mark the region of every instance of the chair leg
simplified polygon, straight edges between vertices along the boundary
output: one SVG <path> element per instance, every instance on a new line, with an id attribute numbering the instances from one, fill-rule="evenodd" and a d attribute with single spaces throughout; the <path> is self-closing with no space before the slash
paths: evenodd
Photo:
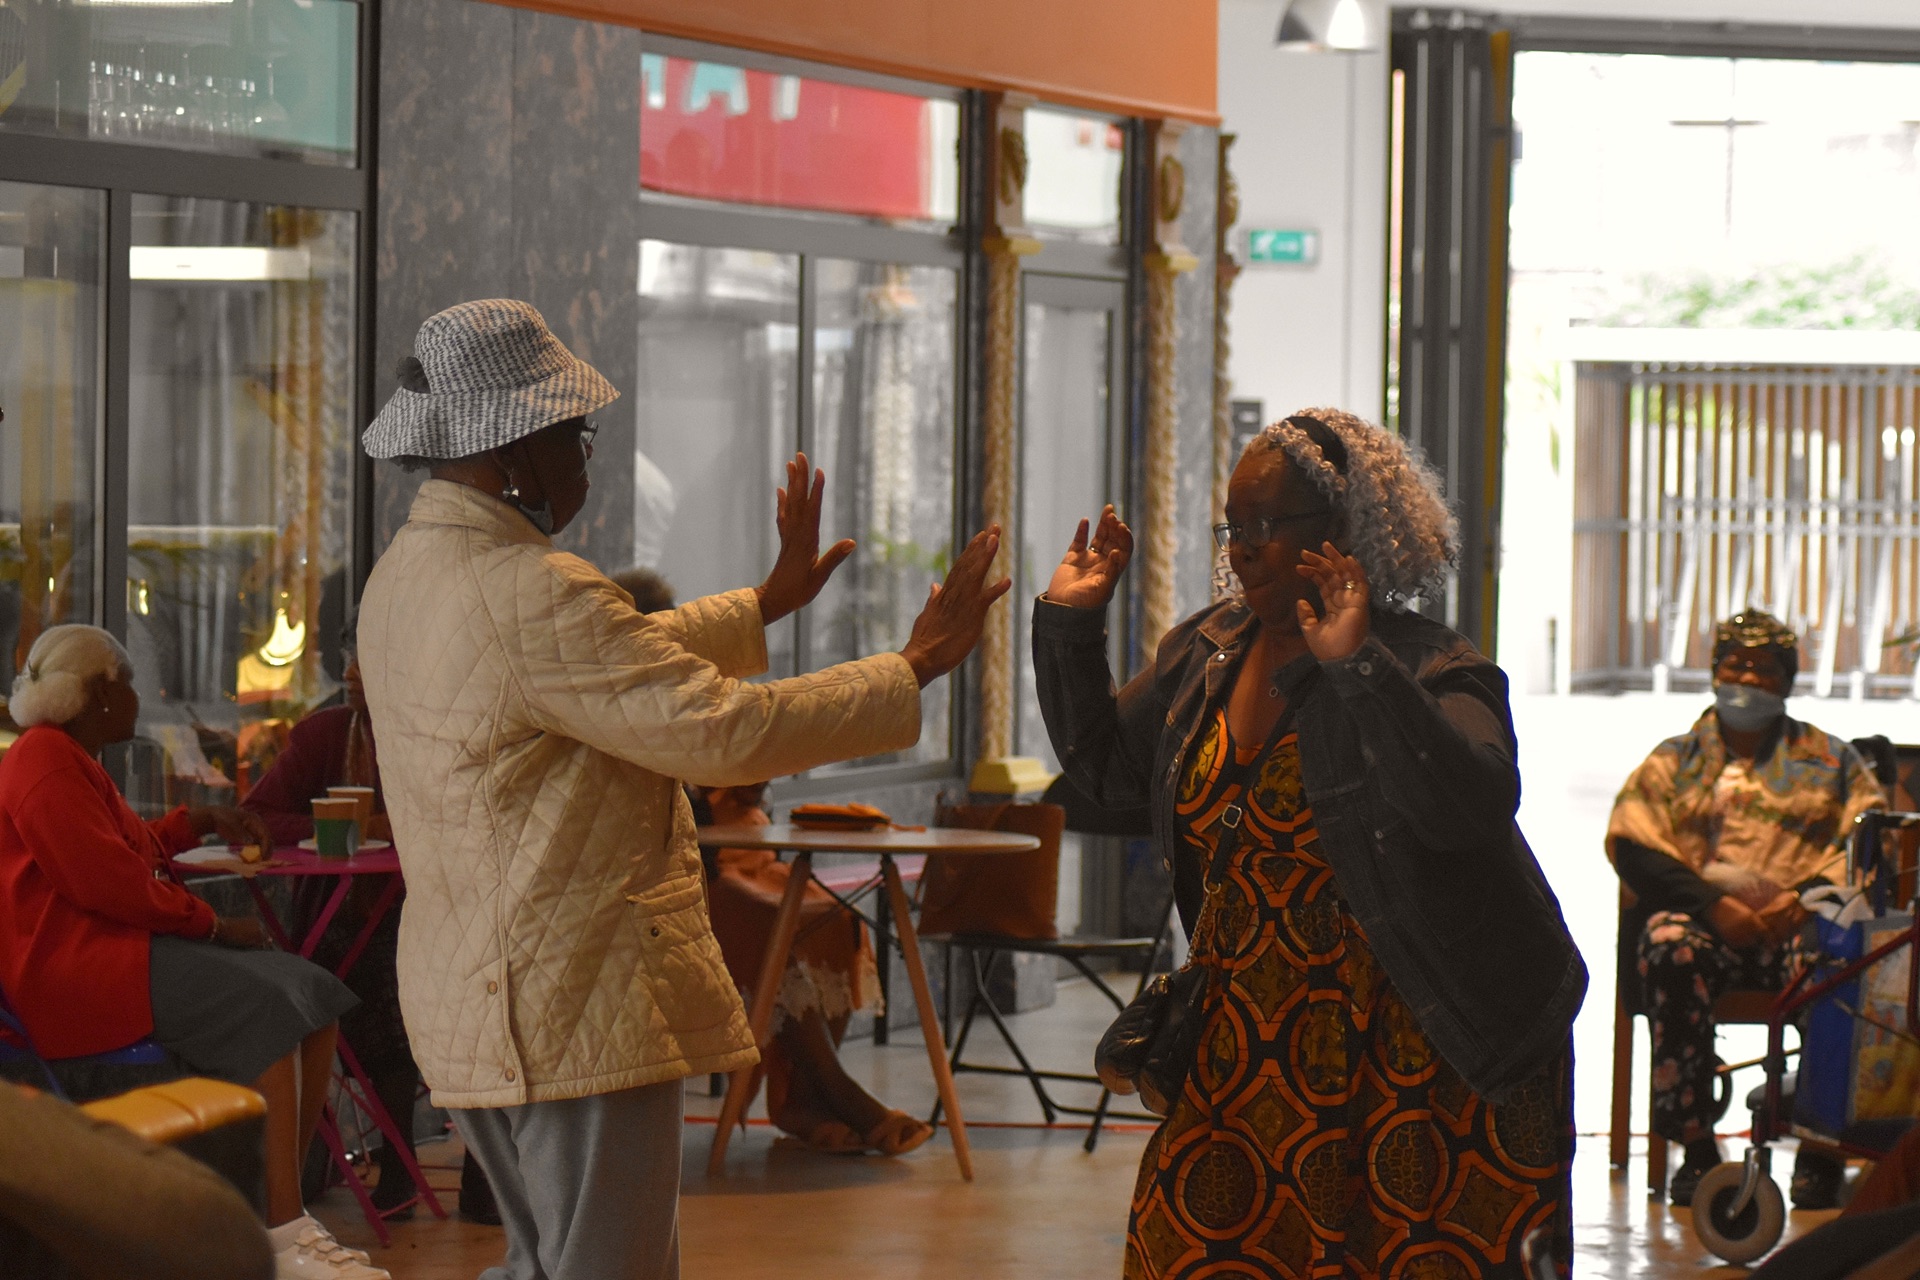
<path id="1" fill-rule="evenodd" d="M 1127 1004 L 1108 983 L 1080 957 L 1071 955 L 1062 957 L 1083 976 L 1113 1004 L 1117 1011 L 1124 1010 Z"/>
<path id="2" fill-rule="evenodd" d="M 1647 1119 L 1648 1143 L 1648 1193 L 1656 1199 L 1665 1197 L 1667 1190 L 1670 1149 L 1670 1143 L 1655 1131 L 1651 1109 L 1651 1076 L 1654 1064 L 1650 1060 L 1649 1069 L 1649 1113 Z"/>
<path id="3" fill-rule="evenodd" d="M 1633 1036 L 1633 1016 L 1622 1000 L 1617 998 L 1613 1037 L 1610 1126 L 1610 1165 L 1618 1170 L 1627 1166 L 1630 1152 L 1634 1045 Z"/>
<path id="4" fill-rule="evenodd" d="M 1046 1123 L 1051 1124 L 1056 1121 L 1056 1112 L 1041 1079 L 1024 1053 L 989 995 L 983 999 L 987 1013 L 1028 1079 L 1041 1106 Z M 976 987 L 983 992 L 986 986 L 978 952 L 973 952 Z M 989 962 L 998 952 L 988 951 Z"/>
<path id="5" fill-rule="evenodd" d="M 976 970 L 975 978 L 961 1026 L 958 1038 L 950 1042 L 949 1066 L 951 1071 L 964 1070 L 963 1059 L 964 1047 L 972 1029 L 983 993 Z M 938 1127 L 943 1108 L 941 1099 L 937 1096 L 928 1121 L 930 1125 Z M 951 964 L 952 944 L 948 944 L 948 976 L 947 999 L 949 1010 L 952 1003 Z"/>

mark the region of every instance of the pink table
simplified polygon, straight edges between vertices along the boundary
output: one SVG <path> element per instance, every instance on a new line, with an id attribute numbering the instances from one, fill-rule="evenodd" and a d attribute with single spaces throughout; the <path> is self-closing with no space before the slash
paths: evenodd
<path id="1" fill-rule="evenodd" d="M 404 889 L 399 859 L 391 848 L 364 851 L 350 859 L 322 858 L 313 851 L 295 847 L 276 849 L 267 864 L 245 864 L 236 858 L 213 863 L 173 863 L 183 873 L 239 873 L 269 933 L 280 947 L 310 960 L 358 877 L 380 877 L 385 882 L 365 921 L 333 973 L 345 980 Z M 414 1181 L 416 1196 L 437 1218 L 447 1217 L 393 1117 L 388 1113 L 360 1065 L 346 1035 L 341 1034 L 336 1045 L 344 1073 L 340 1082 L 355 1105 L 375 1123 Z M 311 927 L 300 938 L 293 938 L 257 881 L 263 878 L 317 877 L 333 877 L 337 882 Z M 334 1108 L 328 1103 L 318 1132 L 383 1247 L 392 1243 L 384 1218 L 348 1161 Z M 415 1201 L 410 1200 L 388 1212 L 396 1212 Z"/>

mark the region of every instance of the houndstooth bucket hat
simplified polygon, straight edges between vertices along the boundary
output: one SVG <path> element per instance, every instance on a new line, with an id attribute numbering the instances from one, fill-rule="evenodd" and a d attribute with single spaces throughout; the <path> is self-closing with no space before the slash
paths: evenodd
<path id="1" fill-rule="evenodd" d="M 539 311 L 527 303 L 503 298 L 461 303 L 429 317 L 417 332 L 414 355 L 403 359 L 398 372 L 402 382 L 362 436 L 365 451 L 376 460 L 407 456 L 435 459 L 461 458 L 509 444 L 555 423 L 590 413 L 615 400 L 619 394 L 601 374 L 571 353 L 549 329 Z"/>

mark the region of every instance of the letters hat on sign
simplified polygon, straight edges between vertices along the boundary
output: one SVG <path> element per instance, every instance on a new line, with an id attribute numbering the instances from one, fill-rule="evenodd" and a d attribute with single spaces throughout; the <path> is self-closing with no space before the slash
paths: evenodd
<path id="1" fill-rule="evenodd" d="M 574 355 L 550 331 L 537 308 L 508 298 L 465 302 L 428 317 L 417 333 L 413 356 L 402 359 L 398 373 L 402 382 L 363 435 L 363 446 L 376 460 L 407 456 L 437 459 L 466 457 L 514 442 L 558 422 L 588 414 L 615 400 L 619 394 L 601 374 Z"/>

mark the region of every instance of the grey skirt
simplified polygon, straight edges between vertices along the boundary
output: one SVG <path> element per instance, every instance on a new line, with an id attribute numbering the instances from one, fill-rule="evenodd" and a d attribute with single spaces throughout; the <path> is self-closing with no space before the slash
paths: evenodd
<path id="1" fill-rule="evenodd" d="M 264 950 L 239 950 L 171 936 L 154 936 L 150 947 L 150 992 L 154 1029 L 151 1038 L 198 1073 L 250 1086 L 271 1065 L 295 1050 L 308 1035 L 334 1022 L 360 1001 L 347 987 L 324 968 L 289 953 Z"/>

